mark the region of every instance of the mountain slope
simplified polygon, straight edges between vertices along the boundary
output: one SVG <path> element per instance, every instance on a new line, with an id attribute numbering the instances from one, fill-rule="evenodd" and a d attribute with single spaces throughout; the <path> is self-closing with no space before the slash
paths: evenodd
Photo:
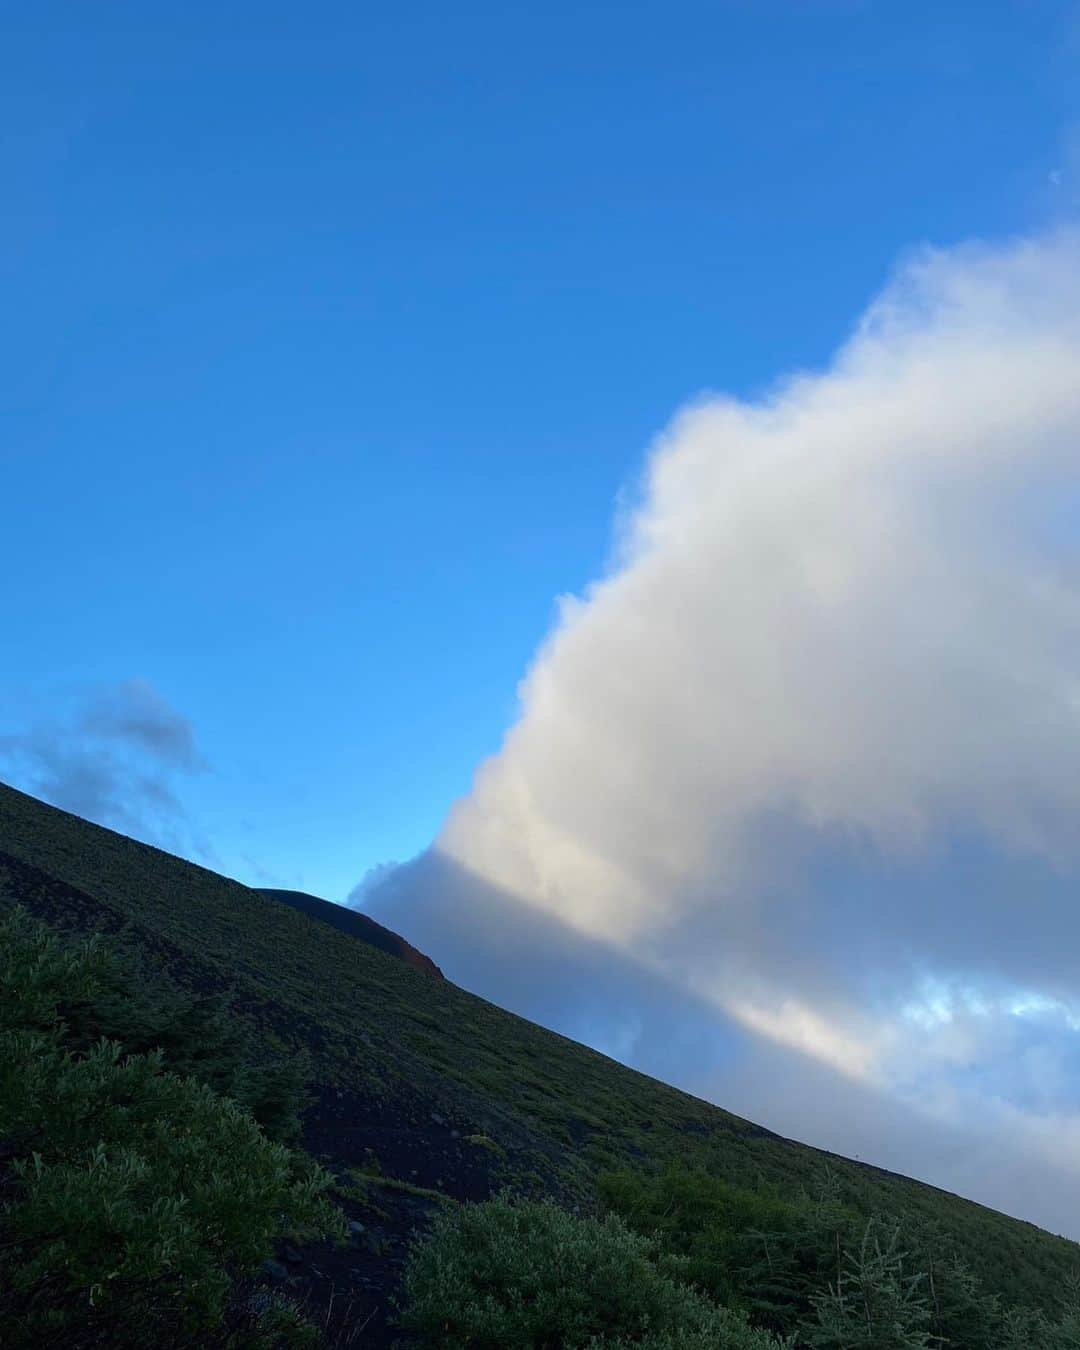
<path id="1" fill-rule="evenodd" d="M 438 978 L 442 978 L 442 972 L 434 962 L 397 934 L 362 913 L 300 891 L 271 888 L 257 888 L 258 893 L 289 906 L 355 937 L 381 951 L 404 961 L 415 968 Z"/>
<path id="2" fill-rule="evenodd" d="M 117 933 L 180 983 L 199 990 L 229 992 L 235 1009 L 269 1050 L 307 1057 L 315 1096 L 306 1118 L 305 1144 L 334 1169 L 378 1170 L 399 1183 L 378 1200 L 389 1243 L 342 1268 L 327 1255 L 312 1264 L 324 1281 L 362 1280 L 357 1306 L 373 1319 L 365 1343 L 376 1344 L 387 1292 L 396 1277 L 395 1245 L 432 1202 L 417 1186 L 459 1199 L 483 1197 L 504 1183 L 588 1206 L 598 1170 L 680 1156 L 734 1181 L 764 1179 L 787 1189 L 811 1184 L 826 1160 L 860 1208 L 921 1213 L 949 1231 L 988 1287 L 1018 1301 L 1052 1300 L 1079 1255 L 1074 1244 L 935 1188 L 786 1140 L 489 1004 L 291 906 L 186 861 L 110 832 L 0 784 L 0 903 L 22 902 L 31 912 L 65 928 Z M 317 1304 L 327 1291 L 311 1276 L 312 1297 Z"/>

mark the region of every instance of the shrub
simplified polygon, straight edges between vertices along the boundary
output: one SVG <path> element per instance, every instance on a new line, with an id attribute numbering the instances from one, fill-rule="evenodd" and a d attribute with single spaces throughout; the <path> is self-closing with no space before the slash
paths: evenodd
<path id="1" fill-rule="evenodd" d="M 896 1344 L 941 1344 L 978 1350 L 1023 1346 L 1025 1350 L 1048 1350 L 1047 1336 L 1067 1334 L 1040 1314 L 1002 1320 L 1002 1298 L 986 1289 L 995 1272 L 976 1274 L 961 1256 L 954 1237 L 932 1216 L 917 1210 L 876 1216 L 870 1230 L 835 1171 L 824 1168 L 812 1193 L 793 1188 L 783 1193 L 766 1185 L 738 1185 L 703 1168 L 672 1162 L 653 1170 L 606 1172 L 598 1178 L 598 1198 L 607 1209 L 620 1215 L 637 1232 L 655 1234 L 664 1253 L 679 1259 L 680 1278 L 719 1303 L 744 1310 L 756 1325 L 823 1346 L 871 1345 L 877 1350 Z M 888 1332 L 877 1328 L 884 1321 L 894 1325 Z"/>
<path id="2" fill-rule="evenodd" d="M 811 1299 L 816 1315 L 815 1322 L 806 1324 L 803 1333 L 809 1345 L 827 1350 L 919 1350 L 930 1345 L 930 1311 L 923 1290 L 925 1274 L 905 1275 L 903 1267 L 906 1254 L 898 1249 L 898 1230 L 894 1229 L 883 1237 L 873 1218 L 867 1223 L 858 1253 L 846 1253 L 841 1273 L 827 1291 Z"/>
<path id="3" fill-rule="evenodd" d="M 0 1023 L 42 1029 L 62 1025 L 65 1046 L 84 1052 L 104 1037 L 119 1044 L 128 1055 L 161 1050 L 168 1070 L 196 1079 L 247 1107 L 269 1137 L 287 1142 L 297 1136 L 304 1097 L 301 1061 L 260 1063 L 242 1024 L 230 1012 L 222 995 L 196 995 L 176 988 L 161 971 L 150 969 L 120 947 L 108 945 L 98 936 L 78 942 L 63 938 L 16 909 L 0 919 Z"/>
<path id="4" fill-rule="evenodd" d="M 515 1201 L 504 1195 L 488 1202 L 464 1206 L 436 1217 L 431 1233 L 412 1249 L 404 1274 L 406 1309 L 400 1322 L 426 1345 L 475 1350 L 544 1350 L 634 1346 L 647 1350 L 671 1350 L 684 1346 L 702 1350 L 775 1350 L 776 1341 L 672 1278 L 657 1266 L 652 1241 L 629 1231 L 618 1217 L 577 1218 L 548 1201 Z"/>
<path id="5" fill-rule="evenodd" d="M 302 1335 L 298 1317 L 278 1301 L 268 1301 L 262 1314 L 245 1313 L 234 1296 L 237 1281 L 271 1254 L 276 1237 L 326 1235 L 342 1223 L 326 1196 L 332 1179 L 309 1160 L 268 1138 L 246 1110 L 202 1082 L 165 1071 L 163 1051 L 126 1056 L 116 1042 L 103 1039 L 86 1051 L 73 1050 L 60 1012 L 62 997 L 93 1002 L 110 973 L 109 956 L 97 941 L 69 947 L 20 915 L 0 930 L 0 1187 L 0 1235 L 5 1257 L 0 1280 L 0 1341 L 6 1346 L 141 1346 L 150 1337 L 160 1344 L 279 1344 Z"/>
<path id="6" fill-rule="evenodd" d="M 591 1342 L 589 1350 L 785 1350 L 794 1344 L 789 1340 L 775 1340 L 768 1334 L 752 1327 L 740 1316 L 722 1308 L 714 1307 L 699 1329 L 651 1332 L 635 1340 L 618 1337 L 603 1337 Z"/>
<path id="7" fill-rule="evenodd" d="M 857 1218 L 830 1190 L 816 1198 L 779 1195 L 770 1189 L 738 1186 L 703 1169 L 673 1162 L 653 1172 L 624 1170 L 603 1172 L 598 1180 L 598 1197 L 606 1209 L 619 1215 L 638 1233 L 655 1234 L 664 1252 L 679 1257 L 686 1281 L 717 1302 L 743 1309 L 755 1322 L 779 1333 L 791 1332 L 811 1309 L 810 1298 L 836 1266 L 836 1253 L 856 1230 Z"/>

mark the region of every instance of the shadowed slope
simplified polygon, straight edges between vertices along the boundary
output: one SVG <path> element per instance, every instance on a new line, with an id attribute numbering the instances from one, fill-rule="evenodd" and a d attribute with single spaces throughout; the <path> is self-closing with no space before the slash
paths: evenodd
<path id="1" fill-rule="evenodd" d="M 387 954 L 398 958 L 417 969 L 437 978 L 442 978 L 442 972 L 434 962 L 400 936 L 363 913 L 327 901 L 304 892 L 261 887 L 257 889 L 258 893 L 270 897 L 354 937 Z"/>

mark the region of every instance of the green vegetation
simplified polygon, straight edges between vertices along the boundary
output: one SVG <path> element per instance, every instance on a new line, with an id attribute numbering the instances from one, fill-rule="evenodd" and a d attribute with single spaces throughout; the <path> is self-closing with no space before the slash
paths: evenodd
<path id="1" fill-rule="evenodd" d="M 874 1217 L 864 1223 L 836 1199 L 829 1173 L 821 1194 L 788 1203 L 769 1193 L 725 1187 L 704 1175 L 669 1166 L 650 1186 L 632 1172 L 602 1179 L 602 1190 L 651 1226 L 648 1233 L 634 1230 L 613 1208 L 602 1218 L 574 1215 L 548 1202 L 517 1201 L 509 1196 L 443 1213 L 411 1254 L 404 1279 L 405 1311 L 400 1321 L 424 1346 L 505 1350 L 697 1346 L 705 1350 L 927 1350 L 944 1345 L 986 1350 L 1076 1350 L 1080 1345 L 1080 1283 L 1071 1280 L 1056 1319 L 1041 1311 L 1003 1308 L 954 1254 L 943 1255 L 939 1234 L 924 1232 L 917 1248 L 902 1247 L 903 1224 Z"/>
<path id="2" fill-rule="evenodd" d="M 442 1192 L 376 1173 L 365 1172 L 355 1169 L 350 1171 L 349 1176 L 353 1185 L 353 1193 L 368 1202 L 371 1188 L 394 1191 L 428 1200 L 440 1205 L 453 1204 L 452 1199 Z"/>
<path id="3" fill-rule="evenodd" d="M 131 1056 L 159 1050 L 172 1073 L 194 1078 L 245 1107 L 269 1138 L 287 1142 L 298 1136 L 305 1097 L 303 1059 L 261 1058 L 252 1037 L 230 1013 L 223 995 L 200 996 L 178 988 L 164 971 L 142 961 L 137 948 L 127 952 L 113 941 L 107 945 L 97 936 L 79 949 L 59 942 L 40 924 L 34 929 L 14 918 L 2 929 L 9 945 L 2 959 L 9 989 L 36 987 L 39 1006 L 23 1010 L 39 1031 L 63 1022 L 65 1046 L 74 1052 L 88 1051 L 105 1037 Z"/>
<path id="4" fill-rule="evenodd" d="M 0 1276 L 0 1341 L 7 1346 L 40 1346 L 61 1338 L 77 1345 L 142 1346 L 150 1336 L 160 1345 L 213 1342 L 266 1346 L 306 1339 L 301 1319 L 281 1301 L 266 1299 L 260 1309 L 237 1299 L 237 1279 L 269 1257 L 280 1234 L 319 1236 L 340 1230 L 340 1219 L 325 1195 L 333 1179 L 300 1155 L 268 1138 L 245 1106 L 218 1093 L 205 1079 L 247 1080 L 234 1056 L 235 1039 L 197 1045 L 188 1038 L 201 1019 L 181 1021 L 168 1037 L 175 1060 L 197 1071 L 193 1077 L 168 1071 L 165 1049 L 127 1055 L 123 1045 L 122 996 L 130 998 L 132 1036 L 138 1041 L 146 1032 L 147 1016 L 166 1005 L 159 997 L 150 1007 L 102 942 L 66 943 L 18 911 L 0 919 L 0 1153 L 5 1183 L 0 1232 L 5 1258 Z M 107 1026 L 121 1039 L 94 1038 Z"/>
<path id="5" fill-rule="evenodd" d="M 688 1283 L 717 1302 L 745 1312 L 753 1324 L 793 1337 L 796 1344 L 830 1350 L 902 1350 L 941 1345 L 983 1350 L 1010 1350 L 1014 1344 L 1040 1350 L 1080 1347 L 1080 1292 L 1075 1281 L 1066 1281 L 1065 1294 L 1021 1315 L 966 1263 L 954 1238 L 915 1208 L 867 1217 L 843 1196 L 840 1179 L 832 1167 L 822 1166 L 813 1189 L 799 1188 L 783 1194 L 767 1183 L 754 1188 L 734 1186 L 701 1169 L 670 1163 L 652 1173 L 626 1169 L 601 1175 L 597 1186 L 607 1212 L 621 1216 L 635 1232 L 654 1236 L 660 1252 Z"/>
<path id="6" fill-rule="evenodd" d="M 55 931 L 108 936 L 81 948 L 37 934 L 38 984 L 7 962 L 7 982 L 21 991 L 17 1016 L 7 995 L 0 1091 L 0 1202 L 24 1272 L 45 1248 L 42 1225 L 67 1205 L 90 1225 L 106 1223 L 106 1198 L 127 1213 L 110 1241 L 51 1248 L 56 1263 L 79 1273 L 74 1293 L 48 1274 L 16 1277 L 8 1251 L 6 1297 L 91 1327 L 110 1302 L 160 1278 L 150 1303 L 167 1327 L 216 1307 L 226 1328 L 245 1306 L 226 1246 L 237 1241 L 237 1275 L 273 1243 L 268 1209 L 245 1199 L 243 1233 L 216 1176 L 244 1171 L 280 1193 L 272 1212 L 299 1226 L 331 1223 L 311 1165 L 286 1149 L 304 1116 L 308 1147 L 338 1174 L 337 1198 L 365 1229 L 354 1250 L 394 1253 L 416 1225 L 475 1221 L 476 1206 L 439 1204 L 439 1199 L 478 1200 L 505 1186 L 521 1197 L 555 1200 L 592 1234 L 620 1232 L 656 1275 L 722 1316 L 729 1339 L 738 1315 L 772 1335 L 828 1348 L 948 1343 L 962 1350 L 1062 1350 L 1079 1345 L 1080 1307 L 1068 1282 L 1080 1263 L 1077 1245 L 932 1187 L 793 1143 L 522 1020 L 235 882 L 72 817 L 0 785 L 0 918 L 19 903 Z M 168 1219 L 169 1186 L 185 1151 L 207 1210 L 197 1232 L 217 1234 L 193 1254 L 183 1211 Z M 594 1329 L 610 1343 L 712 1347 L 718 1331 L 651 1327 L 647 1343 L 629 1324 Z M 383 1303 L 395 1286 L 397 1266 L 376 1254 L 371 1274 Z M 163 1254 L 187 1245 L 184 1280 L 169 1285 Z M 155 1277 L 137 1265 L 135 1247 L 162 1255 Z M 199 1145 L 175 1125 L 182 1118 L 198 1121 Z M 429 1292 L 409 1316 L 436 1316 Z M 890 1322 L 900 1340 L 882 1340 L 874 1319 Z M 271 1316 L 289 1316 L 260 1293 Z M 305 1109 L 304 1074 L 314 1095 Z"/>
<path id="7" fill-rule="evenodd" d="M 454 1350 L 528 1350 L 541 1347 L 606 1350 L 627 1344 L 657 1350 L 662 1346 L 702 1345 L 714 1350 L 776 1350 L 777 1342 L 769 1334 L 751 1329 L 739 1315 L 719 1307 L 665 1273 L 657 1262 L 653 1242 L 631 1232 L 618 1217 L 576 1217 L 549 1202 L 515 1202 L 505 1195 L 484 1204 L 463 1206 L 438 1216 L 428 1237 L 415 1247 L 405 1272 L 403 1326 L 417 1334 L 423 1345 Z"/>
<path id="8" fill-rule="evenodd" d="M 927 1278 L 925 1272 L 907 1273 L 903 1265 L 908 1254 L 897 1251 L 898 1229 L 893 1229 L 883 1243 L 875 1220 L 868 1221 L 857 1252 L 845 1251 L 837 1279 L 824 1292 L 810 1297 L 816 1317 L 802 1329 L 809 1346 L 855 1350 L 920 1350 L 930 1344 L 931 1311 L 926 1293 Z"/>

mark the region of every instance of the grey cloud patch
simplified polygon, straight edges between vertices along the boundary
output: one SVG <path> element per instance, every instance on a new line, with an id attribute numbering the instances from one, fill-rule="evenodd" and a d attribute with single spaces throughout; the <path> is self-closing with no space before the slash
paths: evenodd
<path id="1" fill-rule="evenodd" d="M 12 783 L 76 815 L 179 851 L 193 851 L 209 861 L 214 855 L 208 843 L 192 831 L 175 787 L 176 779 L 206 768 L 191 725 L 148 681 L 135 679 L 92 689 L 75 699 L 63 714 L 35 721 L 27 730 L 0 735 L 0 763 Z"/>
<path id="2" fill-rule="evenodd" d="M 435 848 L 384 875 L 368 895 L 365 911 L 438 960 L 447 977 L 482 996 L 626 1062 L 663 1058 L 668 1076 L 684 1059 L 701 1070 L 716 1070 L 745 1040 L 742 1030 L 711 1012 L 708 1035 L 699 1014 L 711 1011 L 695 996 L 673 991 L 668 980 L 605 943 L 582 935 L 540 908 L 505 893 Z"/>
<path id="3" fill-rule="evenodd" d="M 349 893 L 345 902 L 346 907 L 363 910 L 370 895 L 402 865 L 395 861 L 384 861 L 373 865 L 367 869 L 360 881 Z"/>
<path id="4" fill-rule="evenodd" d="M 1013 1136 L 996 1112 L 981 1122 L 944 1113 L 934 1118 L 880 1088 L 853 1079 L 789 1047 L 753 1032 L 669 975 L 572 928 L 540 908 L 499 890 L 434 848 L 384 875 L 367 896 L 366 911 L 438 960 L 448 978 L 507 1009 L 594 1048 L 634 1068 L 711 1101 L 782 1136 L 921 1179 L 1077 1238 L 1074 1178 L 1065 1166 L 1031 1148 L 1028 1136 Z"/>
<path id="5" fill-rule="evenodd" d="M 189 720 L 172 707 L 147 680 L 133 679 L 123 683 L 100 689 L 88 701 L 79 720 L 79 729 L 83 734 L 97 739 L 139 748 L 156 761 L 189 771 L 206 767 L 196 745 L 194 731 Z"/>

